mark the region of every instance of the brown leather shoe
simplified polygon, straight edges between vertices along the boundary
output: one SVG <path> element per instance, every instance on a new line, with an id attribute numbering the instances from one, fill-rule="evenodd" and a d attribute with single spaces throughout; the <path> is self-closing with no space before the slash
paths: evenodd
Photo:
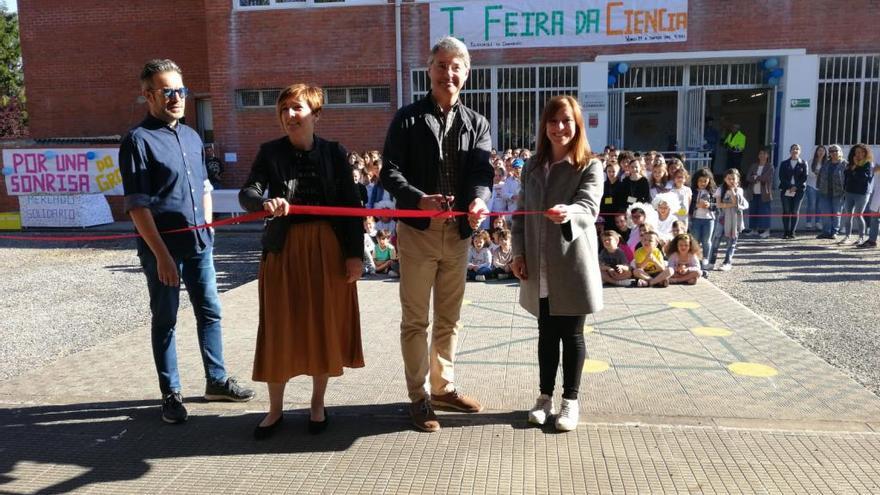
<path id="1" fill-rule="evenodd" d="M 440 430 L 440 424 L 435 413 L 427 399 L 422 399 L 410 404 L 410 414 L 413 425 L 419 429 L 426 432 L 436 432 Z"/>
<path id="2" fill-rule="evenodd" d="M 460 393 L 456 389 L 451 392 L 440 395 L 431 394 L 431 404 L 436 407 L 442 407 L 454 409 L 465 412 L 472 413 L 476 413 L 482 411 L 483 407 L 477 400 Z"/>

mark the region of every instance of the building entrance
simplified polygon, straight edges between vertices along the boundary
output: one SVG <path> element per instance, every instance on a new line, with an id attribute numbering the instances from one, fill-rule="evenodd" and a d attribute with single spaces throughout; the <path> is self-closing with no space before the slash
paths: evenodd
<path id="1" fill-rule="evenodd" d="M 756 161 L 758 152 L 761 148 L 772 144 L 770 128 L 773 124 L 771 114 L 770 89 L 738 89 L 734 90 L 707 90 L 705 111 L 706 119 L 706 131 L 703 136 L 713 136 L 713 130 L 718 134 L 713 170 L 717 176 L 729 167 L 726 150 L 722 143 L 735 124 L 739 125 L 746 138 L 746 146 L 743 152 L 740 171 L 745 173 L 750 165 Z"/>

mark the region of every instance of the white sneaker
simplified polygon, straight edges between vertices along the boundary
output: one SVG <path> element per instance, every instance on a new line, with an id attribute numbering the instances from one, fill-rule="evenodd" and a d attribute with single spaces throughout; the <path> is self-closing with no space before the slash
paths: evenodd
<path id="1" fill-rule="evenodd" d="M 838 244 L 844 244 L 848 242 L 850 237 L 849 235 L 845 235 L 840 239 L 838 240 Z"/>
<path id="2" fill-rule="evenodd" d="M 731 270 L 732 269 L 732 265 L 729 263 L 723 263 L 719 270 L 725 272 L 727 272 Z"/>
<path id="3" fill-rule="evenodd" d="M 528 418 L 529 423 L 540 425 L 544 425 L 549 417 L 554 414 L 552 397 L 545 394 L 540 394 L 533 408 L 529 411 Z"/>
<path id="4" fill-rule="evenodd" d="M 486 280 L 486 279 L 485 275 L 483 275 L 479 274 L 475 276 L 475 280 L 479 282 L 485 282 Z"/>
<path id="5" fill-rule="evenodd" d="M 394 278 L 398 278 L 399 276 L 399 275 L 396 271 L 392 270 L 388 270 L 387 275 L 390 277 Z"/>
<path id="6" fill-rule="evenodd" d="M 559 431 L 571 431 L 577 428 L 579 417 L 579 405 L 577 400 L 563 399 L 561 408 L 555 422 L 555 428 Z"/>
<path id="7" fill-rule="evenodd" d="M 770 237 L 770 232 L 769 230 L 765 230 L 759 234 L 759 237 L 763 239 L 766 239 Z"/>

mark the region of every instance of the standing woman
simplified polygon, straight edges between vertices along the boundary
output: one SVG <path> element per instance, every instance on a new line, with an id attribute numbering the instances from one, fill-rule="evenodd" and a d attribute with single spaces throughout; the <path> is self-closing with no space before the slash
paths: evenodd
<path id="1" fill-rule="evenodd" d="M 747 191 L 751 193 L 752 199 L 750 203 L 752 216 L 748 219 L 750 229 L 743 232 L 756 231 L 761 238 L 768 238 L 770 234 L 770 219 L 767 215 L 771 213 L 773 168 L 770 162 L 770 154 L 768 148 L 761 148 L 758 153 L 758 159 L 756 163 L 752 164 L 746 176 L 745 184 Z"/>
<path id="2" fill-rule="evenodd" d="M 309 433 L 321 433 L 327 425 L 324 397 L 329 377 L 342 375 L 344 367 L 355 368 L 364 367 L 360 333 L 358 297 L 355 282 L 361 275 L 364 244 L 361 218 L 288 215 L 288 205 L 360 207 L 360 200 L 342 145 L 317 137 L 314 132 L 323 105 L 323 91 L 319 87 L 297 84 L 284 88 L 276 102 L 276 114 L 287 136 L 262 144 L 247 181 L 239 194 L 240 205 L 248 211 L 264 211 L 272 215 L 263 237 L 263 254 L 259 272 L 259 324 L 252 380 L 267 382 L 270 401 L 269 411 L 253 432 L 256 439 L 268 438 L 282 422 L 284 389 L 288 380 L 299 375 L 310 375 L 313 382 L 309 427 Z"/>
<path id="3" fill-rule="evenodd" d="M 853 217 L 860 224 L 859 237 L 856 244 L 860 244 L 865 241 L 866 232 L 866 225 L 863 214 L 868 201 L 873 179 L 873 154 L 866 144 L 860 143 L 853 146 L 850 150 L 848 158 L 849 163 L 844 172 L 844 204 L 842 212 L 844 224 L 842 243 L 847 242 L 851 234 Z"/>
<path id="4" fill-rule="evenodd" d="M 840 145 L 834 144 L 829 147 L 829 159 L 823 162 L 817 176 L 817 185 L 819 209 L 822 215 L 822 230 L 817 239 L 835 239 L 840 227 L 840 211 L 843 205 L 844 191 L 844 173 L 847 163 L 842 157 L 842 151 Z"/>
<path id="5" fill-rule="evenodd" d="M 806 185 L 809 167 L 805 161 L 800 158 L 800 147 L 797 143 L 790 146 L 790 158 L 780 163 L 779 171 L 779 185 L 783 214 L 782 221 L 784 228 L 783 239 L 794 239 L 798 221 L 798 217 Z"/>
<path id="6" fill-rule="evenodd" d="M 520 305 L 538 318 L 538 354 L 540 381 L 540 394 L 528 417 L 530 423 L 544 424 L 554 412 L 552 397 L 562 344 L 563 388 L 561 408 L 555 422 L 556 430 L 571 431 L 577 427 L 579 415 L 578 393 L 586 352 L 583 331 L 585 315 L 602 310 L 602 279 L 597 254 L 598 246 L 595 228 L 603 186 L 602 165 L 598 159 L 592 159 L 580 106 L 572 96 L 561 95 L 551 98 L 545 107 L 540 121 L 537 152 L 524 169 L 518 209 L 525 211 L 545 211 L 543 216 L 516 216 L 513 226 L 513 252 L 512 273 L 521 280 Z"/>
<path id="7" fill-rule="evenodd" d="M 819 144 L 814 151 L 813 157 L 808 165 L 808 174 L 806 182 L 805 194 L 806 208 L 806 230 L 820 229 L 820 224 L 819 217 L 815 215 L 819 213 L 818 202 L 817 177 L 823 163 L 827 158 L 828 153 L 825 146 Z"/>

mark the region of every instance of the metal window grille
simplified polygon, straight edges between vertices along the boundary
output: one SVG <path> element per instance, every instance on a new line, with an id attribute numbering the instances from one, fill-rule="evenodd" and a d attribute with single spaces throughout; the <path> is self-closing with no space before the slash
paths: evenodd
<path id="1" fill-rule="evenodd" d="M 675 88 L 679 87 L 683 84 L 684 74 L 684 65 L 634 65 L 627 72 L 617 75 L 617 80 L 611 88 L 616 89 L 643 88 Z"/>
<path id="2" fill-rule="evenodd" d="M 831 144 L 851 145 L 861 142 L 871 145 L 880 144 L 880 55 L 844 55 L 820 57 L 817 108 L 816 143 Z"/>
<path id="3" fill-rule="evenodd" d="M 566 94 L 578 97 L 578 69 L 576 65 L 556 66 L 516 66 L 472 68 L 461 94 L 463 103 L 486 117 L 490 123 L 495 146 L 500 149 L 521 148 L 535 149 L 535 140 L 541 113 L 547 100 L 556 95 Z M 424 68 L 412 71 L 413 102 L 424 97 L 430 88 L 430 81 Z"/>

